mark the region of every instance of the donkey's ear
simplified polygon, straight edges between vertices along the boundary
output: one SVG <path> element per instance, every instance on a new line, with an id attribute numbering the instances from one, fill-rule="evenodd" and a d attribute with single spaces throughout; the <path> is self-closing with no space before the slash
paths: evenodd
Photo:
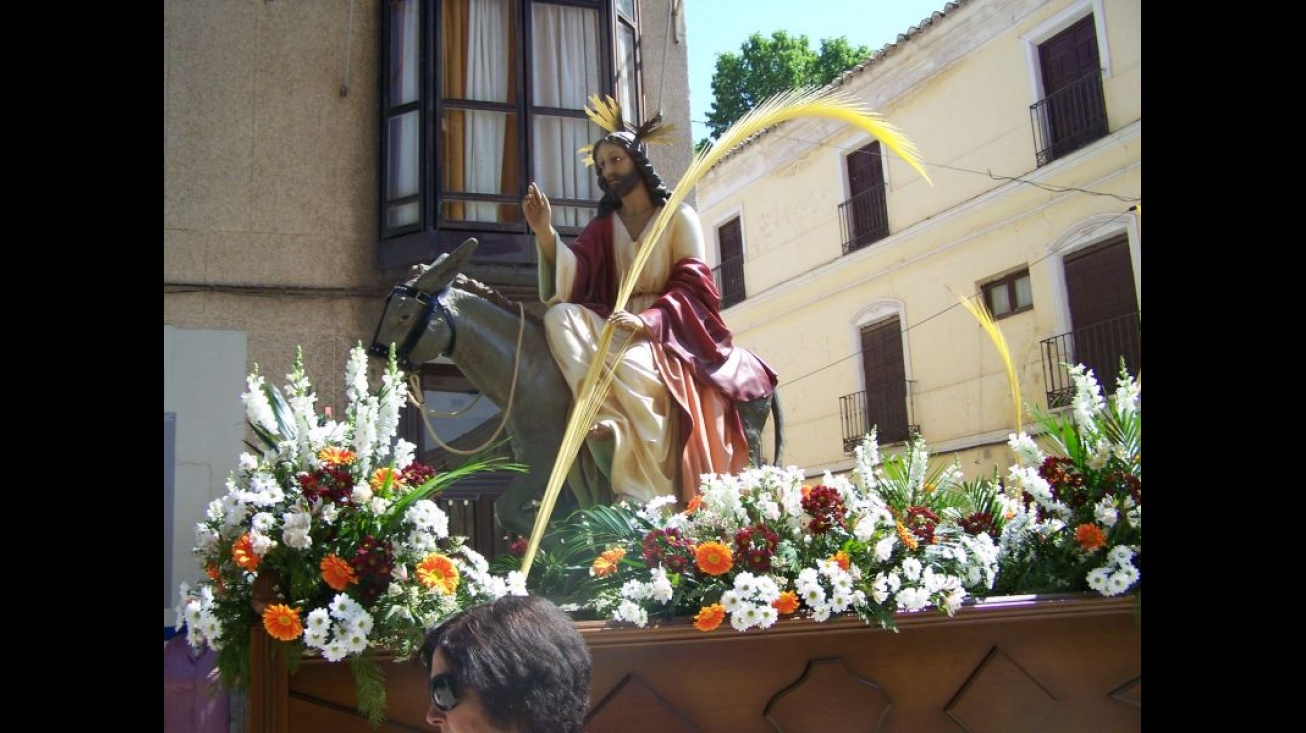
<path id="1" fill-rule="evenodd" d="M 413 286 L 422 292 L 429 294 L 434 293 L 448 286 L 461 269 L 470 259 L 478 244 L 476 238 L 468 238 L 452 252 L 440 255 L 414 282 Z"/>

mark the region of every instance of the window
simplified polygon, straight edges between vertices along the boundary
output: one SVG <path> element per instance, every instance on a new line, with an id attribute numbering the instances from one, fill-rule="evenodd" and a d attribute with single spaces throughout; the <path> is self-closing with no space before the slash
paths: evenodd
<path id="1" fill-rule="evenodd" d="M 877 440 L 882 445 L 905 441 L 914 433 L 919 432 L 919 426 L 911 424 L 911 383 L 907 378 L 907 372 L 900 316 L 896 315 L 880 318 L 859 327 L 864 391 L 840 397 L 840 403 L 844 450 L 850 454 L 874 428 L 877 432 Z"/>
<path id="2" fill-rule="evenodd" d="M 575 234 L 592 215 L 599 192 L 594 172 L 584 165 L 576 151 L 602 134 L 583 112 L 590 94 L 613 93 L 629 118 L 641 119 L 636 0 L 584 0 L 392 0 L 382 5 L 383 80 L 382 91 L 379 267 L 389 268 L 427 261 L 471 235 L 479 238 L 478 260 L 532 262 L 534 255 L 519 205 L 527 183 L 536 180 L 551 198 L 555 226 L 565 234 Z"/>
<path id="3" fill-rule="evenodd" d="M 989 311 L 995 318 L 999 318 L 1032 309 L 1033 303 L 1028 268 L 982 286 L 984 301 Z"/>
<path id="4" fill-rule="evenodd" d="M 1040 44 L 1037 49 L 1038 67 L 1044 98 L 1031 107 L 1036 138 L 1037 164 L 1042 166 L 1083 147 L 1107 134 L 1107 119 L 1095 20 L 1093 15 L 1089 14 Z"/>
<path id="5" fill-rule="evenodd" d="M 714 271 L 715 280 L 721 295 L 721 307 L 725 308 L 745 300 L 745 290 L 741 226 L 739 217 L 736 217 L 717 229 L 718 249 L 721 263 Z"/>
<path id="6" fill-rule="evenodd" d="M 888 236 L 889 232 L 883 160 L 878 140 L 862 148 L 847 157 L 849 199 L 840 205 L 840 218 L 843 231 L 843 253 L 847 254 Z"/>

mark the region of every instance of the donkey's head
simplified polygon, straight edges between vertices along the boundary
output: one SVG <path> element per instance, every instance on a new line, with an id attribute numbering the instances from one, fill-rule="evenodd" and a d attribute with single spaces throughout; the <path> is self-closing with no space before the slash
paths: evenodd
<path id="1" fill-rule="evenodd" d="M 469 237 L 451 253 L 442 254 L 422 272 L 407 282 L 395 286 L 389 295 L 369 350 L 372 356 L 383 359 L 388 358 L 390 346 L 394 344 L 399 367 L 407 372 L 432 358 L 452 352 L 456 333 L 448 310 L 441 300 L 445 292 L 477 247 L 477 240 Z"/>

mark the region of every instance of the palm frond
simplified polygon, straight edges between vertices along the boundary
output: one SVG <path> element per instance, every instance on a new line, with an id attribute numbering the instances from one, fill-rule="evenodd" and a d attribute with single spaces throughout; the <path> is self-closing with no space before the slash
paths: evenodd
<path id="1" fill-rule="evenodd" d="M 971 315 L 979 322 L 996 348 L 1003 363 L 1013 402 L 1015 415 L 1014 426 L 1014 433 L 1019 434 L 1022 429 L 1022 406 L 1019 383 L 1013 359 L 1003 333 L 984 304 L 976 297 L 964 297 L 954 291 L 954 294 Z"/>
<path id="2" fill-rule="evenodd" d="M 590 120 L 609 133 L 624 130 L 625 126 L 620 105 L 610 96 L 605 95 L 601 99 L 597 93 L 589 96 L 589 104 L 585 107 L 585 111 Z"/>

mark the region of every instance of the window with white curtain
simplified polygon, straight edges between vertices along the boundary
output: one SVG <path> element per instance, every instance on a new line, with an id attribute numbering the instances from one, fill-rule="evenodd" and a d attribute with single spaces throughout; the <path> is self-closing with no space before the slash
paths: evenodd
<path id="1" fill-rule="evenodd" d="M 631 119 L 639 119 L 637 0 L 389 0 L 382 8 L 383 75 L 381 140 L 380 267 L 408 265 L 469 235 L 482 240 L 480 253 L 528 232 L 519 207 L 526 186 L 534 180 L 553 203 L 554 224 L 565 233 L 582 226 L 593 216 L 600 193 L 594 171 L 584 165 L 578 149 L 597 140 L 602 132 L 583 112 L 590 95 L 614 95 Z"/>

